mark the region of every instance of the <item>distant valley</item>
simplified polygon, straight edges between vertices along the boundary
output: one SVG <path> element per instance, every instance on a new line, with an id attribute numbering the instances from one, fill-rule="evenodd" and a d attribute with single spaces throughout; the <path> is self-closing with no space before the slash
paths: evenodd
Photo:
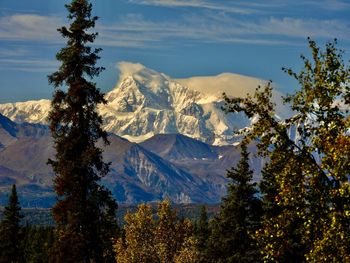
<path id="1" fill-rule="evenodd" d="M 114 134 L 110 134 L 109 139 L 111 143 L 104 148 L 104 160 L 111 163 L 111 171 L 102 181 L 112 192 L 119 203 L 133 204 L 143 201 L 156 201 L 167 197 L 176 203 L 217 203 L 225 193 L 227 181 L 225 177 L 226 170 L 235 164 L 239 157 L 239 153 L 235 146 L 213 146 L 179 134 L 159 134 L 139 144 L 130 142 Z M 0 116 L 0 199 L 2 205 L 7 201 L 6 193 L 12 184 L 17 183 L 23 207 L 50 207 L 55 201 L 52 186 L 53 173 L 50 167 L 46 163 L 48 159 L 54 157 L 54 152 L 48 128 L 44 125 L 25 123 L 18 124 L 1 115 Z M 253 164 L 259 165 L 257 161 Z"/>

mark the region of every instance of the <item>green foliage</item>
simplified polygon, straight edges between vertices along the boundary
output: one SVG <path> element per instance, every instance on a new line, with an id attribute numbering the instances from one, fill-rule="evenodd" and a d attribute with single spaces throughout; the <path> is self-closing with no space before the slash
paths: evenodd
<path id="1" fill-rule="evenodd" d="M 207 260 L 207 248 L 208 244 L 207 244 L 209 237 L 209 227 L 207 211 L 206 206 L 202 205 L 201 210 L 199 218 L 196 223 L 195 228 L 195 235 L 198 241 L 197 244 L 199 256 L 199 262 L 206 262 Z"/>
<path id="2" fill-rule="evenodd" d="M 54 242 L 55 235 L 54 234 L 54 228 L 47 226 L 30 226 L 28 225 L 22 228 L 22 232 L 23 238 L 21 244 L 23 255 L 21 262 L 34 263 L 44 263 L 49 262 L 50 251 Z"/>
<path id="3" fill-rule="evenodd" d="M 279 153 L 278 157 L 274 156 L 273 161 L 265 167 L 264 184 L 273 176 L 274 182 L 278 182 L 275 189 L 275 195 L 262 191 L 264 195 L 263 201 L 264 213 L 262 223 L 263 227 L 256 234 L 257 239 L 265 256 L 265 261 L 269 261 L 274 262 L 278 261 L 283 262 L 302 262 L 305 251 L 305 247 L 302 240 L 304 234 L 302 231 L 303 228 L 306 204 L 305 203 L 305 186 L 303 185 L 302 174 L 300 167 L 300 159 L 292 154 L 290 154 L 289 159 L 279 169 L 275 169 L 279 166 L 274 167 L 275 162 L 280 162 L 284 160 L 283 153 Z M 269 177 L 265 176 L 268 172 Z"/>
<path id="4" fill-rule="evenodd" d="M 350 101 L 350 71 L 342 59 L 342 52 L 336 48 L 336 41 L 327 44 L 325 51 L 321 51 L 314 41 L 308 39 L 312 55 L 311 60 L 303 56 L 304 68 L 299 74 L 290 69 L 283 69 L 298 81 L 301 90 L 285 98 L 285 102 L 289 103 L 294 113 L 293 117 L 283 120 L 276 118 L 274 106 L 271 102 L 272 90 L 271 84 L 257 90 L 255 94 L 246 98 L 226 98 L 226 111 L 243 112 L 249 117 L 256 116 L 257 120 L 244 136 L 246 141 L 255 141 L 259 150 L 258 154 L 268 160 L 262 172 L 263 176 L 260 186 L 263 198 L 264 214 L 261 227 L 256 233 L 256 238 L 260 245 L 265 262 L 347 262 L 349 258 L 350 244 L 349 236 L 350 224 L 349 159 L 350 155 L 349 118 L 348 110 Z M 294 129 L 295 139 L 289 136 Z"/>
<path id="5" fill-rule="evenodd" d="M 20 245 L 21 238 L 20 229 L 20 221 L 22 217 L 17 194 L 16 188 L 13 184 L 11 193 L 9 197 L 8 205 L 5 208 L 4 213 L 4 217 L 0 224 L 0 262 L 6 263 L 11 262 L 19 262 L 22 253 Z"/>
<path id="6" fill-rule="evenodd" d="M 228 187 L 228 195 L 223 199 L 220 212 L 211 222 L 211 232 L 208 243 L 207 259 L 211 262 L 260 262 L 260 254 L 258 250 L 257 243 L 252 236 L 258 228 L 261 214 L 261 205 L 260 201 L 256 196 L 257 193 L 256 184 L 252 182 L 253 173 L 249 167 L 249 155 L 245 144 L 242 145 L 241 159 L 236 167 L 227 172 L 227 177 L 231 180 Z"/>
<path id="7" fill-rule="evenodd" d="M 13 262 L 44 263 L 49 262 L 49 253 L 54 241 L 54 231 L 53 227 L 35 226 L 20 226 L 20 222 L 23 217 L 21 211 L 19 204 L 15 185 L 13 185 L 8 205 L 5 209 L 3 219 L 0 225 L 0 262 L 6 263 Z"/>
<path id="8" fill-rule="evenodd" d="M 71 22 L 69 27 L 63 27 L 58 30 L 64 38 L 67 38 L 67 46 L 57 53 L 57 59 L 62 62 L 58 71 L 49 76 L 49 82 L 54 85 L 55 91 L 49 115 L 49 122 L 56 152 L 55 159 L 49 161 L 56 175 L 54 182 L 54 188 L 58 197 L 58 201 L 52 210 L 57 226 L 56 232 L 57 236 L 52 255 L 51 262 L 112 262 L 114 258 L 111 239 L 115 236 L 117 227 L 115 217 L 117 206 L 111 195 L 110 191 L 98 184 L 99 180 L 109 172 L 109 164 L 103 162 L 101 149 L 96 147 L 96 142 L 100 139 L 107 143 L 107 133 L 101 129 L 102 119 L 97 112 L 97 105 L 105 102 L 103 95 L 93 82 L 86 80 L 99 75 L 103 68 L 95 67 L 100 49 L 93 49 L 87 45 L 95 40 L 97 33 L 90 33 L 98 17 L 91 17 L 92 5 L 86 0 L 74 0 L 66 6 L 69 13 L 68 18 Z M 67 91 L 61 90 L 60 86 L 68 87 Z"/>
<path id="9" fill-rule="evenodd" d="M 326 45 L 326 51 L 320 51 L 315 42 L 310 40 L 309 44 L 312 52 L 312 62 L 303 56 L 304 70 L 297 74 L 289 69 L 285 71 L 292 76 L 299 82 L 301 89 L 293 96 L 289 96 L 286 100 L 292 103 L 292 108 L 299 112 L 296 120 L 305 122 L 312 115 L 311 121 L 299 129 L 302 142 L 311 142 L 302 148 L 308 155 L 309 169 L 305 171 L 307 188 L 308 192 L 306 198 L 308 208 L 305 220 L 305 232 L 308 234 L 304 240 L 305 244 L 310 244 L 305 260 L 313 262 L 324 262 L 331 258 L 335 259 L 340 256 L 346 261 L 350 254 L 350 245 L 348 236 L 349 230 L 350 197 L 349 192 L 349 174 L 350 140 L 348 132 L 349 126 L 349 119 L 348 114 L 350 90 L 350 68 L 344 65 L 342 58 L 342 52 L 337 50 L 335 41 Z M 336 244 L 335 248 L 330 247 L 331 243 Z"/>

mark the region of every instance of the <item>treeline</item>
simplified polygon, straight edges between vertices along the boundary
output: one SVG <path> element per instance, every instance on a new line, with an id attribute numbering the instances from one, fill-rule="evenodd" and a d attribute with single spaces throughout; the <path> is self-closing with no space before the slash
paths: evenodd
<path id="1" fill-rule="evenodd" d="M 21 208 L 19 205 L 17 193 L 15 184 L 13 185 L 9 200 L 8 206 L 5 207 L 3 218 L 0 223 L 0 262 L 3 263 L 19 262 L 38 263 L 44 263 L 49 262 L 50 249 L 53 245 L 55 237 L 55 232 L 53 226 L 41 226 L 29 225 L 21 226 L 21 219 L 23 219 L 23 215 L 21 212 Z"/>
<path id="2" fill-rule="evenodd" d="M 54 221 L 51 212 L 52 211 L 48 208 L 23 208 L 23 206 L 21 212 L 22 214 L 21 225 L 29 225 L 48 226 L 52 226 L 54 225 Z M 3 218 L 3 215 L 4 207 L 0 208 L 0 222 Z M 19 195 L 19 200 L 21 200 L 21 198 Z M 7 198 L 8 200 L 8 196 L 7 194 Z M 8 201 L 7 199 L 6 202 Z"/>
<path id="3" fill-rule="evenodd" d="M 43 226 L 55 226 L 55 222 L 52 215 L 50 208 L 23 208 L 23 205 L 21 211 L 22 216 L 21 223 L 22 226 L 28 225 Z M 191 203 L 189 204 L 172 204 L 173 209 L 177 211 L 179 217 L 186 218 L 190 219 L 192 221 L 196 219 L 200 216 L 200 209 L 203 204 L 197 204 Z M 121 204 L 118 206 L 117 219 L 119 226 L 123 226 L 125 223 L 125 217 L 126 213 L 130 212 L 134 212 L 138 209 L 137 205 L 131 205 Z M 219 210 L 221 204 L 205 204 L 208 214 L 208 218 L 212 218 Z M 3 218 L 4 207 L 0 207 L 0 222 Z M 153 209 L 156 209 L 157 205 L 156 201 L 151 203 L 149 203 Z M 8 202 L 8 198 L 9 194 L 6 194 L 6 202 Z M 19 196 L 19 200 L 21 201 L 21 196 Z"/>

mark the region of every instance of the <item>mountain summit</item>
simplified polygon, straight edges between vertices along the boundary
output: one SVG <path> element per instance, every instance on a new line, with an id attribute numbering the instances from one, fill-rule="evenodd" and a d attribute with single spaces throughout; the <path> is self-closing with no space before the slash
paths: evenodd
<path id="1" fill-rule="evenodd" d="M 264 85 L 266 81 L 230 73 L 226 73 L 211 77 L 196 77 L 185 79 L 173 79 L 166 75 L 136 63 L 122 62 L 118 64 L 120 72 L 120 80 L 114 89 L 106 94 L 108 104 L 99 106 L 99 111 L 104 119 L 104 125 L 106 130 L 135 142 L 143 141 L 157 134 L 182 134 L 212 145 L 222 145 L 231 144 L 237 140 L 233 135 L 235 130 L 243 128 L 249 125 L 251 121 L 240 114 L 225 114 L 221 108 L 224 104 L 222 97 L 222 91 L 232 96 L 241 96 L 247 93 L 252 93 L 258 85 Z M 17 122 L 46 123 L 46 119 L 50 105 L 50 100 L 34 101 L 0 104 L 0 113 Z"/>

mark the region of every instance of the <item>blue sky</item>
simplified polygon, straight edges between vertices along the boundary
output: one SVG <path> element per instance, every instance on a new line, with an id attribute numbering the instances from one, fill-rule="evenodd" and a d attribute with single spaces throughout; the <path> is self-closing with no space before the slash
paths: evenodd
<path id="1" fill-rule="evenodd" d="M 95 45 L 104 48 L 99 63 L 107 69 L 95 80 L 103 91 L 111 90 L 118 79 L 117 63 L 123 61 L 137 62 L 173 77 L 181 78 L 198 75 L 214 75 L 224 72 L 232 72 L 260 78 L 273 80 L 282 91 L 288 92 L 296 88 L 296 84 L 285 74 L 281 71 L 281 67 L 291 67 L 297 70 L 301 68 L 300 54 L 308 55 L 307 40 L 308 35 L 322 46 L 328 41 L 337 38 L 340 48 L 345 50 L 345 60 L 350 58 L 350 1 L 340 0 L 253 0 L 247 1 L 231 0 L 96 0 L 93 2 L 93 13 L 100 17 L 95 28 L 100 34 Z M 0 0 L 0 103 L 45 98 L 51 98 L 53 88 L 48 83 L 46 76 L 56 70 L 59 64 L 55 59 L 55 53 L 66 44 L 55 29 L 67 23 L 64 5 L 69 1 L 53 0 L 32 0 L 28 1 Z"/>

